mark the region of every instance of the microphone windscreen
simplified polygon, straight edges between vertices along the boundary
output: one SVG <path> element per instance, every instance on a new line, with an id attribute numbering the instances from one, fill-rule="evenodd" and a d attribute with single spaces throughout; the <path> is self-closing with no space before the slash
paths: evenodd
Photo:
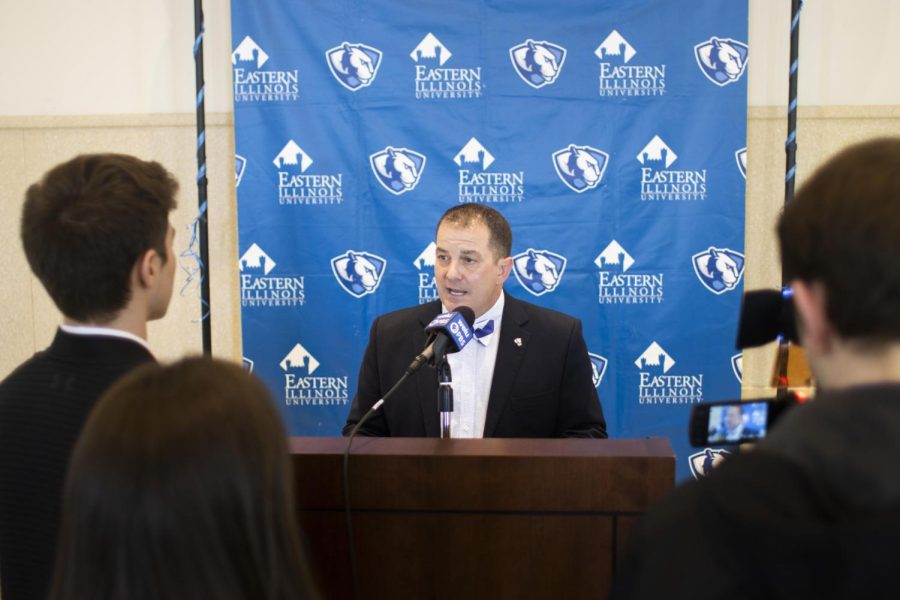
<path id="1" fill-rule="evenodd" d="M 468 325 L 472 328 L 474 325 L 475 317 L 473 309 L 467 306 L 461 306 L 456 309 L 456 312 L 460 314 Z"/>
<path id="2" fill-rule="evenodd" d="M 435 342 L 442 345 L 435 350 L 435 354 L 442 354 L 447 343 L 452 342 L 452 349 L 447 349 L 446 352 L 454 352 L 462 349 L 474 336 L 473 326 L 474 314 L 471 308 L 465 307 L 439 314 L 426 326 L 425 330 L 429 335 L 427 343 Z M 441 334 L 444 334 L 442 339 Z"/>
<path id="3" fill-rule="evenodd" d="M 744 293 L 739 321 L 737 340 L 736 345 L 738 349 L 754 347 L 767 344 L 782 336 L 789 341 L 796 342 L 797 338 L 793 312 L 792 300 L 779 290 L 755 290 Z"/>
<path id="4" fill-rule="evenodd" d="M 781 309 L 781 292 L 776 290 L 757 290 L 744 293 L 740 314 L 737 341 L 736 345 L 739 349 L 764 345 L 774 340 L 778 334 L 778 319 Z"/>

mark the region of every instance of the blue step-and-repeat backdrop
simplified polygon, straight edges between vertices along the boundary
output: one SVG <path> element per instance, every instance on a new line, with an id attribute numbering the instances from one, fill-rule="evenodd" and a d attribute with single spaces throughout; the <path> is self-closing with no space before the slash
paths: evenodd
<path id="1" fill-rule="evenodd" d="M 747 2 L 645 0 L 625 3 L 606 0 L 459 2 L 368 0 L 364 2 L 231 0 L 242 325 L 245 361 L 273 390 L 293 435 L 338 435 L 356 389 L 357 373 L 372 320 L 382 313 L 438 298 L 433 280 L 435 223 L 447 208 L 461 202 L 487 203 L 501 211 L 513 226 L 514 275 L 506 283 L 507 293 L 581 318 L 611 437 L 668 436 L 677 452 L 679 478 L 701 473 L 719 453 L 687 446 L 687 421 L 692 403 L 740 396 L 741 358 L 734 345 L 744 266 L 747 64 Z"/>

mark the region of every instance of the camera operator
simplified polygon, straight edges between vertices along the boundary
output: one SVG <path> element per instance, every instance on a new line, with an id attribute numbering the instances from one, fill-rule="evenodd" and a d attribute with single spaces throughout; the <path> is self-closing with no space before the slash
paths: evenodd
<path id="1" fill-rule="evenodd" d="M 785 277 L 792 287 L 800 336 L 818 386 L 817 400 L 791 410 L 755 450 L 734 455 L 704 479 L 683 485 L 651 511 L 633 533 L 632 544 L 620 565 L 614 598 L 874 597 L 894 588 L 896 567 L 900 562 L 900 332 L 900 139 L 879 139 L 848 148 L 819 168 L 786 208 L 777 226 Z"/>

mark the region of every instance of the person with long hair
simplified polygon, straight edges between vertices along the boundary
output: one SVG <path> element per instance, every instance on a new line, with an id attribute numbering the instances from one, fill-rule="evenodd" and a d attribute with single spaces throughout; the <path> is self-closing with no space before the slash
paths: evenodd
<path id="1" fill-rule="evenodd" d="M 236 365 L 210 359 L 189 358 L 168 366 L 150 365 L 139 368 L 115 384 L 97 403 L 75 448 L 65 487 L 61 530 L 50 596 L 51 600 L 140 600 L 186 598 L 281 600 L 317 597 L 305 560 L 293 507 L 293 490 L 285 430 L 268 392 L 260 381 Z"/>

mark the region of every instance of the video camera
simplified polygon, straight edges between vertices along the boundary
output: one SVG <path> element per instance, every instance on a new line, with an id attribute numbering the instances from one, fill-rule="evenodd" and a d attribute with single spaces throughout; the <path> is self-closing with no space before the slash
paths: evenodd
<path id="1" fill-rule="evenodd" d="M 733 400 L 698 404 L 692 410 L 689 427 L 690 444 L 696 447 L 712 445 L 733 445 L 755 442 L 765 437 L 772 426 L 785 411 L 804 400 L 795 393 L 787 392 L 771 400 L 764 399 L 752 401 Z M 738 349 L 762 346 L 773 341 L 799 343 L 794 314 L 793 295 L 789 287 L 782 290 L 755 290 L 744 294 L 740 315 L 736 345 Z"/>

